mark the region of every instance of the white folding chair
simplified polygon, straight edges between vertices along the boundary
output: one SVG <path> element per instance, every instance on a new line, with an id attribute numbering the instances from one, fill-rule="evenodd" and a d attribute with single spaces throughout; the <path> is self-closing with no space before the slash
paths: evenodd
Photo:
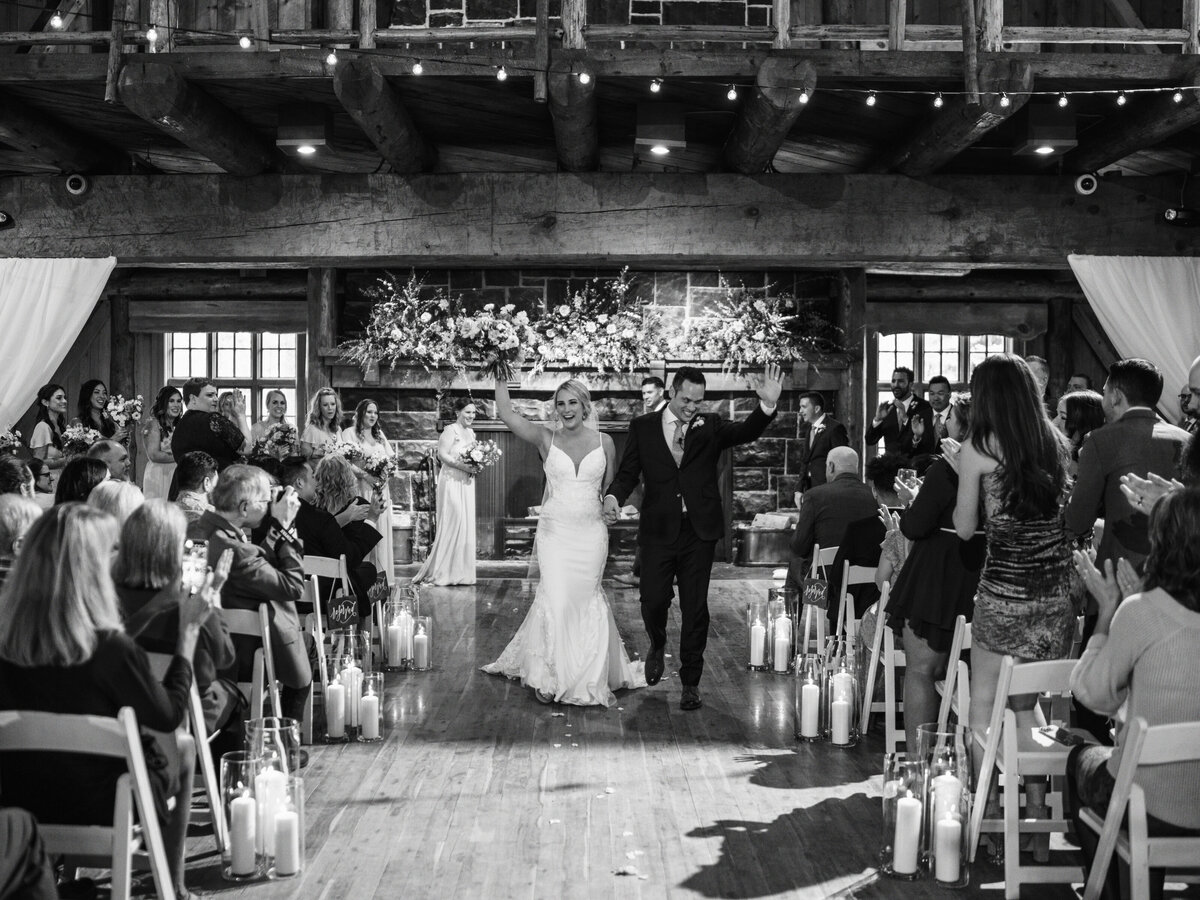
<path id="1" fill-rule="evenodd" d="M 875 712 L 885 712 L 885 704 L 874 701 L 875 685 L 882 652 L 884 636 L 883 631 L 887 628 L 885 611 L 890 593 L 890 583 L 885 581 L 881 589 L 881 598 L 875 606 L 877 611 L 876 626 L 872 639 L 865 682 L 860 727 L 860 732 L 865 735 L 869 729 L 870 715 Z"/>
<path id="2" fill-rule="evenodd" d="M 327 605 L 340 592 L 342 596 L 353 597 L 354 593 L 346 558 L 344 554 L 336 558 L 305 555 L 303 560 L 305 575 L 333 579 L 337 582 L 324 599 Z M 382 649 L 380 642 L 383 618 L 382 603 L 377 601 L 374 605 L 372 621 L 366 626 L 370 629 L 372 652 L 377 658 L 382 658 Z M 314 611 L 319 611 L 319 607 L 314 607 Z"/>
<path id="3" fill-rule="evenodd" d="M 949 722 L 949 714 L 953 712 L 959 724 L 966 725 L 969 720 L 970 688 L 969 669 L 967 664 L 962 658 L 962 651 L 971 649 L 971 624 L 966 621 L 965 616 L 959 615 L 956 619 L 955 628 L 946 668 L 946 678 L 936 682 L 934 686 L 942 698 L 939 708 L 938 719 L 939 731 L 945 731 Z"/>
<path id="4" fill-rule="evenodd" d="M 854 607 L 854 599 L 849 590 L 853 586 L 865 584 L 874 585 L 877 567 L 852 565 L 846 560 L 843 565 L 843 571 L 835 636 L 840 636 L 844 633 L 848 644 L 856 632 L 859 620 Z"/>
<path id="5" fill-rule="evenodd" d="M 1147 900 L 1150 896 L 1150 869 L 1200 869 L 1200 837 L 1151 837 L 1148 832 L 1144 791 L 1135 781 L 1139 768 L 1200 761 L 1200 722 L 1177 723 L 1150 727 L 1144 718 L 1136 717 L 1128 726 L 1123 739 L 1122 759 L 1104 820 L 1090 808 L 1084 808 L 1079 815 L 1084 823 L 1100 836 L 1085 889 L 1084 900 L 1098 900 L 1114 850 L 1130 867 L 1130 885 L 1132 900 Z M 1128 806 L 1128 830 L 1121 827 Z"/>
<path id="6" fill-rule="evenodd" d="M 1049 740 L 1039 743 L 1036 749 L 1020 749 L 1020 738 L 1014 711 L 1009 708 L 1009 698 L 1015 695 L 1069 694 L 1073 660 L 1058 660 L 1016 664 L 1011 656 L 1005 656 L 1002 661 L 995 700 L 986 733 L 972 732 L 976 752 L 982 751 L 982 763 L 972 809 L 970 839 L 973 860 L 983 828 L 993 767 L 999 771 L 1003 815 L 1005 900 L 1018 900 L 1021 883 L 1075 883 L 1082 879 L 1080 866 L 1021 865 L 1020 838 L 1022 833 L 1065 832 L 1070 824 L 1062 817 L 1061 796 L 1046 799 L 1056 816 L 1049 819 L 1021 819 L 1019 780 L 1022 776 L 1064 777 L 1069 747 Z"/>
<path id="7" fill-rule="evenodd" d="M 238 682 L 238 688 L 249 698 L 251 718 L 262 718 L 264 713 L 264 691 L 269 690 L 272 708 L 276 715 L 281 715 L 278 688 L 274 676 L 273 658 L 271 651 L 266 605 L 260 605 L 258 610 L 222 609 L 221 614 L 231 635 L 257 638 L 260 644 L 253 658 L 251 682 Z"/>
<path id="8" fill-rule="evenodd" d="M 134 821 L 134 806 L 159 899 L 175 900 L 175 893 L 143 752 L 136 716 L 130 707 L 121 708 L 115 718 L 25 711 L 0 711 L 0 752 L 22 751 L 63 752 L 107 757 L 123 760 L 128 770 L 117 778 L 112 825 L 70 825 L 39 823 L 39 832 L 48 853 L 112 867 L 112 900 L 127 900 L 130 896 L 134 853 L 137 843 Z"/>
<path id="9" fill-rule="evenodd" d="M 800 626 L 800 633 L 807 634 L 815 641 L 815 652 L 820 653 L 825 651 L 827 623 L 827 610 L 811 605 L 804 605 Z M 827 569 L 833 565 L 838 551 L 837 547 L 823 549 L 818 545 L 814 545 L 810 577 L 815 579 L 824 577 L 828 582 Z M 810 653 L 810 647 L 797 648 L 801 654 Z M 827 603 L 832 602 L 832 598 L 828 598 Z"/>

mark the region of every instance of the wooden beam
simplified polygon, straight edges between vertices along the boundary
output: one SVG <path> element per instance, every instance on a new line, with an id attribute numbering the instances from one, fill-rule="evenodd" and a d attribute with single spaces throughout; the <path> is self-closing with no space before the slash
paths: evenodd
<path id="1" fill-rule="evenodd" d="M 307 275 L 307 298 L 308 324 L 306 366 L 306 381 L 308 397 L 313 397 L 319 389 L 331 385 L 331 369 L 321 357 L 321 348 L 336 346 L 337 338 L 336 285 L 336 270 L 329 268 L 310 268 Z"/>
<path id="2" fill-rule="evenodd" d="M 563 31 L 562 40 L 563 48 L 569 50 L 579 50 L 586 48 L 585 32 L 588 28 L 587 19 L 587 0 L 561 0 L 561 18 Z"/>
<path id="3" fill-rule="evenodd" d="M 984 333 L 1005 335 L 1017 339 L 1028 340 L 1046 332 L 1048 327 L 1046 303 L 1019 303 L 997 304 L 911 302 L 907 303 L 876 303 L 869 288 L 866 307 L 866 326 L 883 334 L 909 332 L 936 324 L 937 333 L 967 335 Z"/>
<path id="4" fill-rule="evenodd" d="M 178 70 L 170 65 L 134 60 L 124 66 L 120 79 L 121 101 L 133 112 L 203 155 L 230 174 L 246 176 L 259 174 L 272 167 L 276 153 L 242 120 L 199 88 L 190 84 Z"/>
<path id="5" fill-rule="evenodd" d="M 127 298 L 115 297 L 111 299 L 110 312 L 110 366 L 108 385 L 113 394 L 122 394 L 128 398 L 137 394 L 135 379 L 135 351 L 134 340 L 130 327 L 130 303 Z"/>
<path id="6" fill-rule="evenodd" d="M 834 26 L 840 26 L 847 25 L 853 22 L 855 5 L 854 0 L 822 0 L 822 12 L 824 23 Z M 823 45 L 831 49 L 846 50 L 856 49 L 855 44 L 849 41 L 828 41 Z"/>
<path id="7" fill-rule="evenodd" d="M 807 101 L 815 89 L 817 78 L 811 63 L 789 58 L 768 58 L 757 73 L 754 89 L 743 102 L 723 152 L 725 164 L 729 170 L 749 175 L 761 174 L 767 168 L 800 115 L 807 107 Z"/>
<path id="8" fill-rule="evenodd" d="M 1175 103 L 1170 93 L 1151 95 L 1118 116 L 1109 117 L 1084 133 L 1078 146 L 1065 157 L 1064 164 L 1068 170 L 1078 173 L 1094 172 L 1123 158 L 1138 150 L 1154 146 L 1200 122 L 1200 94 L 1195 90 L 1183 90 L 1181 102 Z M 1184 83 L 1200 86 L 1200 72 L 1196 72 Z"/>
<path id="9" fill-rule="evenodd" d="M 962 34 L 963 66 L 963 80 L 969 104 L 978 104 L 980 100 L 977 17 L 974 0 L 960 0 L 960 10 Z"/>
<path id="10" fill-rule="evenodd" d="M 335 68 L 333 79 L 334 91 L 342 105 L 398 175 L 432 170 L 437 160 L 437 150 L 422 137 L 399 96 L 372 58 L 360 57 L 342 60 Z"/>
<path id="11" fill-rule="evenodd" d="M 884 276 L 872 276 L 869 282 L 868 296 L 872 302 L 885 301 L 907 302 L 914 301 L 949 301 L 961 303 L 987 301 L 1007 302 L 1024 301 L 1043 302 L 1052 298 L 1082 299 L 1084 293 L 1075 280 L 1049 281 L 1044 279 L 986 276 L 911 278 Z"/>
<path id="12" fill-rule="evenodd" d="M 981 13 L 978 24 L 979 31 L 978 42 L 979 49 L 984 52 L 996 52 L 1001 50 L 1003 41 L 1004 0 L 980 0 Z"/>
<path id="13" fill-rule="evenodd" d="M 117 79 L 122 65 L 124 49 L 124 40 L 127 24 L 136 20 L 137 0 L 112 0 L 112 24 L 107 59 L 104 99 L 106 103 L 115 104 L 118 99 Z"/>
<path id="14" fill-rule="evenodd" d="M 599 166 L 598 112 L 595 93 L 596 81 L 594 76 L 586 86 L 579 81 L 574 64 L 566 60 L 560 59 L 552 63 L 548 76 L 549 107 L 554 130 L 558 161 L 561 169 L 567 172 L 594 172 Z"/>
<path id="15" fill-rule="evenodd" d="M 1178 179 L 1126 177 L 1085 199 L 1076 195 L 1070 177 L 981 175 L 933 176 L 920 179 L 888 175 L 727 175 L 466 173 L 406 176 L 291 174 L 250 178 L 209 175 L 99 176 L 86 196 L 66 205 L 60 179 L 41 177 L 0 178 L 0 207 L 13 214 L 19 225 L 2 236 L 5 256 L 117 257 L 123 265 L 190 265 L 208 268 L 284 267 L 345 264 L 438 267 L 492 265 L 574 266 L 614 260 L 637 267 L 677 266 L 684 261 L 709 267 L 870 267 L 882 263 L 1066 270 L 1068 253 L 1165 256 L 1200 255 L 1200 232 L 1159 227 L 1159 204 L 1178 196 Z"/>
<path id="16" fill-rule="evenodd" d="M 331 30 L 347 33 L 344 40 L 337 42 L 337 46 L 342 47 L 350 46 L 348 42 L 353 38 L 353 0 L 327 0 L 327 24 Z M 302 42 L 302 38 L 295 41 L 298 43 Z M 286 40 L 292 40 L 288 36 Z"/>
<path id="17" fill-rule="evenodd" d="M 985 93 L 978 103 L 972 103 L 967 95 L 951 96 L 941 110 L 932 110 L 923 123 L 908 139 L 897 147 L 889 148 L 869 166 L 869 172 L 897 171 L 915 177 L 935 172 L 990 131 L 1010 117 L 1027 102 L 1034 81 L 1027 63 L 992 60 L 980 74 L 980 87 Z M 999 92 L 1007 92 L 1010 100 L 1007 107 L 1001 105 Z"/>
<path id="18" fill-rule="evenodd" d="M 84 136 L 39 109 L 34 108 L 17 99 L 0 95 L 0 141 L 44 161 L 65 173 L 111 172 L 120 160 L 120 153 L 89 136 Z"/>
<path id="19" fill-rule="evenodd" d="M 376 46 L 374 37 L 377 26 L 377 5 L 376 0 L 359 0 L 359 49 L 372 49 Z"/>
<path id="20" fill-rule="evenodd" d="M 772 46 L 776 49 L 787 49 L 790 45 L 790 38 L 789 31 L 791 23 L 791 13 L 793 0 L 773 0 L 772 7 L 772 25 L 776 32 L 775 39 Z"/>
<path id="21" fill-rule="evenodd" d="M 105 293 L 110 296 L 123 296 L 135 299 L 167 300 L 175 302 L 205 299 L 224 300 L 275 299 L 304 299 L 307 295 L 307 274 L 302 271 L 275 271 L 256 274 L 263 277 L 242 278 L 237 271 L 225 270 L 206 271 L 199 270 L 159 271 L 147 270 L 127 270 L 129 274 L 119 274 L 110 279 Z"/>
<path id="22" fill-rule="evenodd" d="M 1074 302 L 1071 298 L 1059 297 L 1048 301 L 1048 328 L 1046 336 L 1046 357 L 1050 375 L 1049 388 L 1049 397 L 1056 398 L 1066 392 L 1068 380 L 1075 370 L 1073 322 L 1072 310 Z"/>
<path id="23" fill-rule="evenodd" d="M 118 302 L 128 305 L 127 330 L 136 333 L 167 333 L 181 331 L 246 331 L 253 325 L 253 330 L 285 333 L 290 332 L 306 332 L 308 323 L 308 308 L 305 299 L 261 299 L 251 305 L 239 300 L 226 300 L 189 298 L 186 303 L 178 300 L 131 300 L 118 296 L 113 298 L 115 311 Z"/>
<path id="24" fill-rule="evenodd" d="M 1128 0 L 1105 0 L 1105 5 L 1122 26 L 1141 29 L 1145 27 L 1141 19 Z M 1152 45 L 1139 45 L 1132 45 L 1133 51 L 1149 54 L 1156 54 L 1161 52 L 1158 46 Z"/>
<path id="25" fill-rule="evenodd" d="M 866 409 L 873 408 L 866 405 L 865 350 L 867 344 L 866 317 L 867 279 L 863 269 L 849 269 L 838 273 L 835 324 L 842 330 L 842 341 L 849 357 L 849 366 L 846 372 L 845 390 L 841 394 L 836 416 L 848 428 L 850 444 L 861 454 L 865 451 L 862 444 Z"/>
<path id="26" fill-rule="evenodd" d="M 1087 342 L 1098 360 L 1106 370 L 1121 358 L 1113 344 L 1086 301 L 1079 303 L 1074 303 L 1072 310 L 1074 324 Z"/>
<path id="27" fill-rule="evenodd" d="M 157 30 L 158 38 L 150 47 L 151 51 L 157 53 L 171 53 L 175 51 L 175 41 L 176 27 L 180 21 L 179 17 L 178 0 L 150 0 L 149 11 L 149 23 Z"/>
<path id="28" fill-rule="evenodd" d="M 535 12 L 536 24 L 536 32 L 534 54 L 535 59 L 534 82 L 534 90 L 533 94 L 535 102 L 542 103 L 548 102 L 548 73 L 550 58 L 550 39 L 549 6 L 550 0 L 536 0 Z"/>

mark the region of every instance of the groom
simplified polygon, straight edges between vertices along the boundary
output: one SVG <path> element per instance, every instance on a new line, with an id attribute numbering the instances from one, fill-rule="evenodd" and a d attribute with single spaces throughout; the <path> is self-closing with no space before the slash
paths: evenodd
<path id="1" fill-rule="evenodd" d="M 742 422 L 723 422 L 718 415 L 698 413 L 705 391 L 705 374 L 693 367 L 681 367 L 673 377 L 671 402 L 661 410 L 634 419 L 629 428 L 628 439 L 618 471 L 603 501 L 604 519 L 611 525 L 628 495 L 641 480 L 645 487 L 638 535 L 642 561 L 640 593 L 643 617 L 651 644 L 645 667 L 647 684 L 655 685 L 663 676 L 667 617 L 673 593 L 672 584 L 678 578 L 682 620 L 680 646 L 681 709 L 692 710 L 702 707 L 698 686 L 702 672 L 709 620 L 707 596 L 715 545 L 724 532 L 724 519 L 718 487 L 717 466 L 723 449 L 755 441 L 772 421 L 782 388 L 781 369 L 769 364 L 757 393 L 761 404 Z"/>

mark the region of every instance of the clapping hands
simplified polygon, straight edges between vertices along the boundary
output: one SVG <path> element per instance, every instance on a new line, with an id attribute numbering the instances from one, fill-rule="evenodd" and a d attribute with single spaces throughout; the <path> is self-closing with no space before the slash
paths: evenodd
<path id="1" fill-rule="evenodd" d="M 957 475 L 960 470 L 960 454 L 961 446 L 960 442 L 952 438 L 947 437 L 942 439 L 941 444 L 942 456 Z"/>
<path id="2" fill-rule="evenodd" d="M 1112 560 L 1105 560 L 1103 573 L 1095 564 L 1095 550 L 1075 551 L 1073 555 L 1077 571 L 1088 590 L 1097 602 L 1100 616 L 1110 618 L 1122 599 L 1142 590 L 1143 581 L 1131 564 L 1124 558 L 1120 559 L 1114 568 Z"/>
<path id="3" fill-rule="evenodd" d="M 1149 515 L 1156 502 L 1166 494 L 1184 487 L 1182 483 L 1174 479 L 1169 480 L 1150 472 L 1147 479 L 1131 474 L 1121 476 L 1121 492 L 1135 510 Z"/>

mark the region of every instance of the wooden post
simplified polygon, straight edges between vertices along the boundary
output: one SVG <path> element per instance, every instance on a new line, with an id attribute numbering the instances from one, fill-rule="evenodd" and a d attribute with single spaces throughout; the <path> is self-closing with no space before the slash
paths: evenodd
<path id="1" fill-rule="evenodd" d="M 375 47 L 374 33 L 377 23 L 377 5 L 376 0 L 359 0 L 359 49 L 371 49 Z"/>
<path id="2" fill-rule="evenodd" d="M 269 0 L 251 0 L 251 16 L 252 28 L 255 38 L 255 50 L 264 51 L 271 49 L 270 40 L 270 28 L 269 17 L 270 11 Z"/>
<path id="3" fill-rule="evenodd" d="M 564 49 L 585 49 L 586 43 L 584 34 L 587 22 L 587 7 L 586 0 L 562 0 L 562 17 L 563 37 L 562 44 Z"/>
<path id="4" fill-rule="evenodd" d="M 771 25 L 776 29 L 773 44 L 774 49 L 786 49 L 790 48 L 791 6 L 792 0 L 773 0 L 773 17 Z"/>
<path id="5" fill-rule="evenodd" d="M 977 106 L 980 102 L 977 49 L 978 51 L 978 41 L 974 0 L 960 0 L 962 18 L 964 86 L 969 104 Z"/>
<path id="6" fill-rule="evenodd" d="M 353 0 L 328 0 L 327 19 L 328 27 L 334 31 L 348 31 L 353 29 Z M 335 46 L 342 47 L 349 46 L 343 43 Z"/>
<path id="7" fill-rule="evenodd" d="M 157 41 L 150 45 L 151 52 L 162 53 L 170 53 L 175 51 L 175 27 L 179 21 L 178 0 L 150 0 L 149 13 L 150 17 L 149 24 L 156 29 L 158 36 Z"/>
<path id="8" fill-rule="evenodd" d="M 821 0 L 822 15 L 825 24 L 841 25 L 853 23 L 854 0 Z M 854 50 L 858 49 L 857 43 L 852 41 L 825 41 L 821 43 L 824 49 L 845 50 Z"/>
<path id="9" fill-rule="evenodd" d="M 1183 47 L 1183 53 L 1190 54 L 1200 53 L 1200 36 L 1197 35 L 1200 28 L 1200 0 L 1184 0 L 1182 9 L 1183 27 L 1187 34 L 1187 40 Z"/>
<path id="10" fill-rule="evenodd" d="M 549 0 L 536 0 L 536 29 L 534 53 L 535 57 L 534 88 L 534 100 L 538 103 L 546 103 L 548 99 L 548 73 L 550 54 Z"/>
<path id="11" fill-rule="evenodd" d="M 111 32 L 105 86 L 105 102 L 111 104 L 118 103 L 118 89 L 117 82 L 122 63 L 123 44 L 127 23 L 135 21 L 138 0 L 116 0 L 113 4 Z"/>
<path id="12" fill-rule="evenodd" d="M 857 450 L 865 465 L 866 451 L 863 441 L 865 418 L 875 406 L 867 396 L 875 381 L 873 357 L 868 352 L 868 337 L 865 325 L 866 303 L 866 277 L 864 269 L 846 269 L 839 272 L 838 293 L 835 311 L 836 325 L 842 330 L 842 339 L 850 361 L 845 376 L 845 390 L 839 398 L 836 418 L 844 423 L 848 431 L 851 446 Z"/>
<path id="13" fill-rule="evenodd" d="M 1075 368 L 1073 345 L 1074 338 L 1073 319 L 1073 310 L 1074 302 L 1071 298 L 1055 297 L 1048 300 L 1048 331 L 1045 342 L 1046 356 L 1050 374 L 1049 389 L 1049 398 L 1057 398 L 1067 390 L 1067 383 Z"/>
<path id="14" fill-rule="evenodd" d="M 1000 52 L 1002 48 L 1002 36 L 1004 17 L 1003 0 L 981 0 L 982 16 L 981 31 L 979 39 L 979 49 L 986 53 L 995 52 Z"/>
<path id="15" fill-rule="evenodd" d="M 905 36 L 907 9 L 906 0 L 889 0 L 889 50 L 897 51 L 902 50 Z"/>
<path id="16" fill-rule="evenodd" d="M 307 292 L 308 312 L 306 371 L 307 402 L 318 390 L 331 385 L 330 372 L 324 365 L 320 355 L 321 350 L 335 346 L 337 333 L 336 292 L 336 268 L 309 268 L 308 273 L 308 288 Z"/>
<path id="17" fill-rule="evenodd" d="M 822 24 L 822 5 L 821 0 L 792 0 L 792 6 L 789 13 L 790 22 L 802 25 L 815 25 Z M 791 41 L 789 36 L 789 46 L 793 49 L 821 49 L 821 41 L 807 40 Z"/>

